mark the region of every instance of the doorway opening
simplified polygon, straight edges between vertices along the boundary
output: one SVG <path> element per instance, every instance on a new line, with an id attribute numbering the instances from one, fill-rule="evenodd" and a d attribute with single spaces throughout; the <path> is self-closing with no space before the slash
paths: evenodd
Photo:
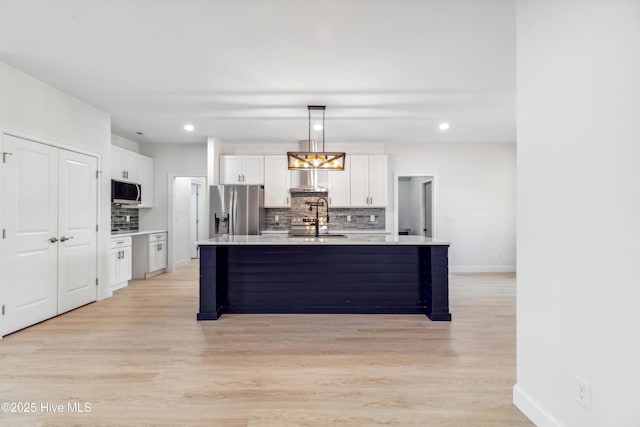
<path id="1" fill-rule="evenodd" d="M 177 268 L 199 257 L 197 242 L 208 238 L 208 208 L 207 183 L 206 176 L 170 174 L 169 178 L 168 223 L 169 232 L 168 253 L 168 271 L 173 271 Z"/>
<path id="2" fill-rule="evenodd" d="M 399 235 L 418 235 L 436 239 L 437 226 L 436 215 L 436 198 L 437 178 L 435 174 L 423 173 L 394 173 L 394 234 Z"/>

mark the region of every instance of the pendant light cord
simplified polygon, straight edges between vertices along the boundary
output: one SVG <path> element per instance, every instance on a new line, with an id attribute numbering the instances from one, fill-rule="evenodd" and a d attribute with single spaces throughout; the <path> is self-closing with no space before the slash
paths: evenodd
<path id="1" fill-rule="evenodd" d="M 308 152 L 311 152 L 311 112 L 310 114 L 311 108 L 308 107 Z"/>
<path id="2" fill-rule="evenodd" d="M 322 132 L 322 136 L 323 148 L 323 152 L 326 152 L 325 147 L 325 111 L 323 108 L 322 113 L 323 113 Z"/>

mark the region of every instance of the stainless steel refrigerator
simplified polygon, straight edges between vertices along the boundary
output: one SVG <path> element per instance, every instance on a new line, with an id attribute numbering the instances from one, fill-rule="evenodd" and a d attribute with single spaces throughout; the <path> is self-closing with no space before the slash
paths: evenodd
<path id="1" fill-rule="evenodd" d="M 265 219 L 264 196 L 264 187 L 259 185 L 215 185 L 210 187 L 210 237 L 215 237 L 221 235 L 258 235 L 264 227 Z"/>

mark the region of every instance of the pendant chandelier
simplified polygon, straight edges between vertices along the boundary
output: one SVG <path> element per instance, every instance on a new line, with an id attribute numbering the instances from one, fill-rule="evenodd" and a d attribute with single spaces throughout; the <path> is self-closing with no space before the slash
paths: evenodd
<path id="1" fill-rule="evenodd" d="M 344 165 L 346 152 L 324 152 L 325 114 L 326 106 L 308 106 L 308 151 L 304 152 L 287 152 L 289 170 L 317 170 L 340 171 L 344 171 Z M 315 123 L 313 129 L 317 132 L 322 131 L 322 151 L 312 151 L 312 141 L 317 142 L 311 138 L 312 123 L 312 111 L 322 111 L 322 123 Z"/>

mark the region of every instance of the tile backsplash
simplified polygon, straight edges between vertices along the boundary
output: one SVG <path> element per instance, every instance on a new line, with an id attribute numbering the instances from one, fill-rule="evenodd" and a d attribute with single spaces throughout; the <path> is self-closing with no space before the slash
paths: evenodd
<path id="1" fill-rule="evenodd" d="M 329 224 L 332 229 L 341 230 L 385 230 L 385 215 L 386 213 L 384 208 L 329 208 L 330 222 Z M 315 217 L 315 208 L 309 212 L 309 207 L 305 205 L 305 202 L 314 202 L 320 197 L 327 197 L 327 192 L 318 192 L 314 193 L 291 193 L 291 208 L 266 208 L 266 230 L 289 230 L 293 219 L 298 218 L 302 218 L 306 216 Z M 325 216 L 326 212 L 324 207 L 320 207 L 320 216 Z M 370 221 L 373 214 L 375 221 Z M 278 221 L 274 220 L 277 214 Z M 346 220 L 350 217 L 350 221 Z"/>
<path id="2" fill-rule="evenodd" d="M 111 233 L 121 233 L 138 231 L 139 227 L 139 209 L 135 208 L 128 208 L 121 206 L 112 204 L 111 209 Z M 129 221 L 127 223 L 127 216 L 129 217 Z"/>

